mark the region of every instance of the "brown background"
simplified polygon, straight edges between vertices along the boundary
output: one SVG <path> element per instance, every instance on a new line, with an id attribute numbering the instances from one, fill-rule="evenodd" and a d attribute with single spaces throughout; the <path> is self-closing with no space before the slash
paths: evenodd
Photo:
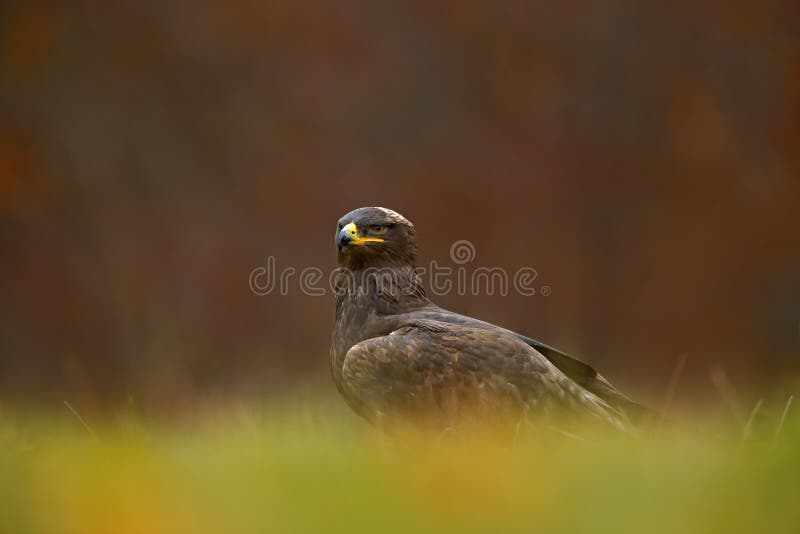
<path id="1" fill-rule="evenodd" d="M 478 250 L 472 266 L 535 267 L 552 296 L 446 296 L 438 303 L 510 327 L 580 355 L 647 400 L 659 399 L 680 354 L 689 354 L 684 387 L 708 388 L 708 367 L 719 364 L 737 387 L 759 387 L 796 375 L 800 362 L 800 6 L 796 1 L 709 2 L 478 2 L 226 2 L 48 2 L 4 1 L 0 16 L 0 396 L 40 399 L 77 397 L 113 404 L 130 395 L 149 403 L 247 393 L 266 395 L 309 381 L 325 389 L 332 297 L 255 295 L 248 290 L 248 273 L 274 255 L 279 267 L 334 267 L 333 229 L 338 216 L 362 204 L 394 207 L 417 224 L 423 259 L 448 264 L 450 243 L 468 238 Z"/>

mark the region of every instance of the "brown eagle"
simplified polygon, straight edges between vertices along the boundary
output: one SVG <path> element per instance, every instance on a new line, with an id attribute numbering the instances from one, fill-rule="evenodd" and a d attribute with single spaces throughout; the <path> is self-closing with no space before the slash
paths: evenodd
<path id="1" fill-rule="evenodd" d="M 630 400 L 587 364 L 533 339 L 498 326 L 440 308 L 426 297 L 415 264 L 418 249 L 414 225 L 401 215 L 384 207 L 362 207 L 343 216 L 338 222 L 335 239 L 338 252 L 335 319 L 330 352 L 333 378 L 336 386 L 354 411 L 369 421 L 387 428 L 403 423 L 448 428 L 466 420 L 518 424 L 523 421 L 587 419 L 625 429 L 630 423 L 650 416 L 650 410 Z"/>

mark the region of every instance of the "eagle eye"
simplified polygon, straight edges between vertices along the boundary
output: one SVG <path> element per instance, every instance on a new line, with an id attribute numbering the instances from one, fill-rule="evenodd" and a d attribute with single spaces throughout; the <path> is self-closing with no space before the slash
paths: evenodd
<path id="1" fill-rule="evenodd" d="M 377 225 L 372 225 L 370 226 L 370 230 L 372 234 L 381 234 L 385 233 L 387 229 L 387 225 L 379 224 Z"/>

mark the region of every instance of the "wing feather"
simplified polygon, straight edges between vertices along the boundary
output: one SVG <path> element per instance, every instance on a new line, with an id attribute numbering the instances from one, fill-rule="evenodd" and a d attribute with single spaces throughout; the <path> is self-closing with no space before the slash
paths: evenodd
<path id="1" fill-rule="evenodd" d="M 437 424 L 449 424 L 465 418 L 507 418 L 517 421 L 525 412 L 534 411 L 539 415 L 549 415 L 556 411 L 568 411 L 577 414 L 591 414 L 616 426 L 625 426 L 621 418 L 606 402 L 580 387 L 561 372 L 541 354 L 512 334 L 501 331 L 427 320 L 419 320 L 394 330 L 390 334 L 365 340 L 351 347 L 345 356 L 342 375 L 345 396 L 356 411 L 372 422 L 387 417 L 438 418 Z"/>

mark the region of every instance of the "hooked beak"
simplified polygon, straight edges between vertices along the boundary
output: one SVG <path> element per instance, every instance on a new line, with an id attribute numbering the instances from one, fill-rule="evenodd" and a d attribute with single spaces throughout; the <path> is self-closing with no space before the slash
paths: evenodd
<path id="1" fill-rule="evenodd" d="M 357 226 L 351 222 L 343 227 L 338 233 L 336 240 L 338 249 L 341 250 L 347 246 L 352 245 L 363 245 L 364 243 L 375 242 L 383 242 L 385 239 L 370 237 L 365 237 L 359 236 Z"/>

